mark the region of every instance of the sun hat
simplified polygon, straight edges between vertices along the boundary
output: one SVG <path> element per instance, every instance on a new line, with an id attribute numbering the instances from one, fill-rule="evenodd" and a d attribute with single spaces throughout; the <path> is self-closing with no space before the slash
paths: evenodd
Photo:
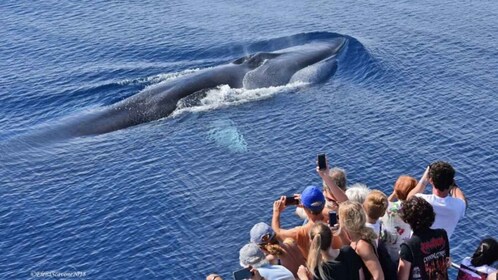
<path id="1" fill-rule="evenodd" d="M 248 266 L 252 266 L 261 262 L 265 260 L 265 256 L 257 244 L 253 243 L 248 243 L 241 248 L 239 252 L 239 256 L 240 264 L 244 267 Z"/>
<path id="2" fill-rule="evenodd" d="M 313 212 L 321 212 L 325 204 L 325 198 L 323 194 L 321 189 L 315 186 L 309 186 L 304 189 L 304 190 L 301 195 L 301 202 L 305 208 L 309 209 Z"/>
<path id="3" fill-rule="evenodd" d="M 263 222 L 262 222 L 255 224 L 252 228 L 250 232 L 250 241 L 254 243 L 259 244 L 267 243 L 269 239 L 274 236 L 274 232 L 272 228 L 267 224 Z M 267 236 L 267 240 L 263 240 L 265 236 Z"/>

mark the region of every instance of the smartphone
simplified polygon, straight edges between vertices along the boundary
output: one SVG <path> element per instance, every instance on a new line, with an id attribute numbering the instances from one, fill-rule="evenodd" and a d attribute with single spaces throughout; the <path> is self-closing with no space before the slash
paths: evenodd
<path id="1" fill-rule="evenodd" d="M 251 270 L 250 272 L 250 268 L 246 268 L 233 272 L 233 279 L 236 280 L 240 280 L 251 279 L 252 277 L 253 276 Z"/>
<path id="2" fill-rule="evenodd" d="M 337 225 L 337 213 L 334 211 L 329 211 L 329 226 L 333 227 L 336 223 Z"/>
<path id="3" fill-rule="evenodd" d="M 327 166 L 326 163 L 326 155 L 324 154 L 319 154 L 317 158 L 318 166 L 320 170 L 325 170 Z"/>
<path id="4" fill-rule="evenodd" d="M 286 196 L 285 203 L 286 206 L 291 205 L 299 205 L 300 201 L 293 196 Z"/>

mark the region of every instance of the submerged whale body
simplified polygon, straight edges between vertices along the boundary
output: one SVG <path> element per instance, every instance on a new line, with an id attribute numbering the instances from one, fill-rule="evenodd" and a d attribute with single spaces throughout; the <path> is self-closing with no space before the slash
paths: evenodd
<path id="1" fill-rule="evenodd" d="M 146 89 L 132 96 L 114 104 L 102 108 L 96 111 L 66 122 L 63 126 L 64 133 L 74 136 L 96 135 L 106 133 L 166 117 L 174 111 L 179 100 L 200 91 L 223 85 L 228 85 L 232 88 L 240 88 L 251 89 L 284 85 L 290 82 L 298 81 L 309 82 L 320 82 L 332 76 L 336 69 L 337 65 L 335 57 L 343 48 L 347 41 L 344 36 L 330 39 L 313 42 L 269 52 L 260 52 L 240 58 L 230 63 L 198 71 L 173 80 L 166 81 L 157 85 Z"/>

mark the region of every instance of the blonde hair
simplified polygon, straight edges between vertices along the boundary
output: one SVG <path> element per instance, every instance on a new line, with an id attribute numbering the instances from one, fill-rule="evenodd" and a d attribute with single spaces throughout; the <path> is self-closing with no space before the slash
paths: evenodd
<path id="1" fill-rule="evenodd" d="M 406 200 L 408 195 L 412 189 L 414 189 L 417 184 L 417 180 L 414 178 L 410 176 L 406 175 L 400 175 L 394 185 L 394 192 L 399 200 L 404 201 Z"/>
<path id="2" fill-rule="evenodd" d="M 367 240 L 373 242 L 377 239 L 377 236 L 373 230 L 365 225 L 366 221 L 366 215 L 364 209 L 360 203 L 347 200 L 349 201 L 342 202 L 339 206 L 339 219 L 340 225 L 344 227 L 348 232 L 357 234 L 361 239 Z"/>
<path id="3" fill-rule="evenodd" d="M 364 209 L 367 216 L 372 219 L 377 220 L 381 217 L 384 216 L 386 210 L 388 206 L 388 201 L 387 197 L 382 191 L 378 190 L 372 190 L 367 196 L 364 203 L 363 204 Z"/>
<path id="4" fill-rule="evenodd" d="M 311 244 L 308 256 L 307 262 L 307 266 L 310 271 L 315 278 L 327 279 L 328 278 L 323 269 L 321 251 L 326 251 L 330 248 L 332 241 L 332 233 L 329 227 L 325 223 L 319 222 L 314 224 L 311 228 L 309 233 L 311 240 Z M 318 267 L 318 276 L 315 272 Z"/>

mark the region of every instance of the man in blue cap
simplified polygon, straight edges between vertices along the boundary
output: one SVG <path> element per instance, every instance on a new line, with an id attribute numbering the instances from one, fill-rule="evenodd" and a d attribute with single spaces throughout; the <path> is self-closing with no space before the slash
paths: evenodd
<path id="1" fill-rule="evenodd" d="M 282 229 L 280 226 L 280 217 L 281 213 L 285 208 L 286 197 L 284 196 L 274 202 L 273 209 L 272 226 L 277 238 L 282 241 L 288 238 L 295 240 L 304 258 L 307 259 L 310 245 L 309 231 L 312 225 L 317 222 L 326 222 L 327 218 L 321 213 L 325 205 L 325 198 L 321 189 L 315 186 L 307 186 L 300 196 L 300 204 L 303 208 L 308 220 L 308 223 L 302 226 L 295 227 L 291 229 Z"/>

